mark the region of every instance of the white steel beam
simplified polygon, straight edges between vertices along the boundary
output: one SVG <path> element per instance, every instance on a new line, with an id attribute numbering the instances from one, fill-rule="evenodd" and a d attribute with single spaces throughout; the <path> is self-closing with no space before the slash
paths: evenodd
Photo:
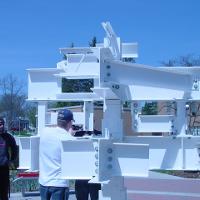
<path id="1" fill-rule="evenodd" d="M 178 135 L 182 136 L 186 135 L 187 125 L 187 121 L 186 106 L 186 101 L 182 100 L 178 100 L 180 101 L 177 101 L 177 108 L 175 121 L 175 125 L 176 131 Z"/>
<path id="2" fill-rule="evenodd" d="M 37 120 L 37 127 L 38 125 L 37 130 L 37 134 L 40 135 L 45 126 L 46 120 L 47 104 L 47 102 L 45 101 L 39 101 L 38 104 Z"/>
<path id="3" fill-rule="evenodd" d="M 83 106 L 84 118 L 85 121 L 84 126 L 84 130 L 88 131 L 92 131 L 94 130 L 93 126 L 94 120 L 93 122 L 94 116 L 94 109 L 93 102 L 88 102 L 84 101 L 84 108 Z"/>
<path id="4" fill-rule="evenodd" d="M 149 146 L 149 169 L 153 169 L 174 170 L 200 170 L 200 156 L 199 152 L 200 137 L 196 136 L 192 137 L 193 136 L 187 136 L 183 137 L 179 136 L 139 136 L 137 137 L 133 136 L 129 136 L 131 137 L 126 137 L 124 138 L 124 142 L 133 143 L 144 144 L 148 144 Z"/>
<path id="5" fill-rule="evenodd" d="M 190 75 L 182 73 L 165 71 L 161 69 L 155 67 L 151 67 L 137 64 L 125 63 L 120 61 L 110 60 L 112 58 L 102 61 L 100 81 L 101 79 L 101 85 L 105 87 L 108 86 L 112 89 L 112 91 L 116 93 L 120 99 L 125 100 L 163 100 L 184 99 L 188 99 L 190 96 L 190 92 L 192 88 L 192 80 Z M 102 57 L 104 57 L 103 55 L 108 53 L 107 50 L 101 49 L 102 53 Z M 118 87 L 113 87 L 114 84 L 118 85 Z"/>
<path id="6" fill-rule="evenodd" d="M 102 132 L 105 137 L 109 139 L 120 139 L 120 141 L 123 137 L 123 123 L 121 115 L 122 107 L 121 101 L 119 100 L 113 100 L 109 99 L 111 100 L 105 100 L 104 103 L 104 113 L 102 123 Z"/>
<path id="7" fill-rule="evenodd" d="M 101 190 L 99 192 L 99 200 L 127 200 L 127 192 L 125 187 L 124 186 L 124 178 L 119 176 L 117 177 L 112 177 L 109 182 L 108 184 L 104 183 L 101 186 Z"/>
<path id="8" fill-rule="evenodd" d="M 198 179 L 189 179 L 172 176 L 159 173 L 151 172 L 150 177 L 146 178 L 133 177 L 125 178 L 124 182 L 125 186 L 127 189 L 128 193 L 127 195 L 129 200 L 147 200 L 145 199 L 152 200 L 170 200 L 198 200 L 200 197 L 199 189 L 200 185 L 200 180 Z"/>

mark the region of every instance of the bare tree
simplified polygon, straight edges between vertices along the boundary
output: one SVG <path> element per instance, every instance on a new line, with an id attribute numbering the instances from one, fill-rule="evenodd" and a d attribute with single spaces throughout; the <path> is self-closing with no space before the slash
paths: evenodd
<path id="1" fill-rule="evenodd" d="M 15 77 L 11 74 L 8 75 L 0 79 L 0 113 L 5 117 L 6 117 L 8 128 L 10 128 L 12 121 L 18 117 L 24 117 L 25 115 L 24 109 L 25 103 L 25 99 L 26 97 L 24 93 L 23 87 L 23 83 L 21 82 Z"/>
<path id="2" fill-rule="evenodd" d="M 26 103 L 26 105 L 25 110 L 26 110 L 25 114 L 26 116 L 29 120 L 29 122 L 32 127 L 36 127 L 36 117 L 37 109 L 37 105 L 38 104 L 34 103 L 28 102 L 30 103 Z"/>
<path id="3" fill-rule="evenodd" d="M 172 66 L 170 67 L 177 66 L 184 66 L 188 67 L 195 66 L 200 66 L 200 56 L 196 56 L 192 54 L 188 54 L 190 55 L 186 55 L 175 58 L 170 59 L 167 61 L 162 61 L 161 64 L 165 66 Z"/>
<path id="4" fill-rule="evenodd" d="M 192 54 L 188 54 L 190 55 L 181 56 L 176 58 L 170 59 L 167 61 L 165 61 L 161 62 L 162 65 L 170 67 L 177 66 L 183 66 L 187 67 L 198 66 L 200 67 L 200 55 L 196 56 Z M 200 102 L 198 101 L 196 102 L 190 102 L 190 107 L 188 115 L 188 123 L 189 129 L 192 128 L 196 127 L 200 127 Z M 190 109 L 193 107 L 195 107 L 195 109 Z"/>

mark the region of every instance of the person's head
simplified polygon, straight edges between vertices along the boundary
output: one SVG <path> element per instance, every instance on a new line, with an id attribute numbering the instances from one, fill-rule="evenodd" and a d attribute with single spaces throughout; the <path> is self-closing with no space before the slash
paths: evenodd
<path id="1" fill-rule="evenodd" d="M 61 109 L 63 110 L 59 110 L 57 118 L 57 125 L 62 128 L 66 129 L 68 132 L 72 127 L 72 122 L 74 121 L 73 114 L 70 110 L 66 109 Z"/>
<path id="2" fill-rule="evenodd" d="M 4 126 L 5 122 L 3 118 L 1 116 L 0 118 L 0 134 L 4 132 L 5 127 Z"/>

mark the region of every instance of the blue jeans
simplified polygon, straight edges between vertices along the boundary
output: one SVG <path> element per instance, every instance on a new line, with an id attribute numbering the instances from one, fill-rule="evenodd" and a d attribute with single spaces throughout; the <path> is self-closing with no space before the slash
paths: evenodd
<path id="1" fill-rule="evenodd" d="M 69 188 L 67 187 L 60 187 L 46 186 L 40 185 L 40 192 L 41 200 L 68 200 L 69 194 Z"/>

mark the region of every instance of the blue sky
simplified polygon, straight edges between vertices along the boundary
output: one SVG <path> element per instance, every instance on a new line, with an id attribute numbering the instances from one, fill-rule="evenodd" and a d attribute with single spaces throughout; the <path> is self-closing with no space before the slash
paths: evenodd
<path id="1" fill-rule="evenodd" d="M 107 0 L 20 0 L 16 1 L 12 0 L 0 0 L 0 66 L 1 72 L 0 77 L 4 76 L 7 74 L 12 73 L 20 79 L 26 80 L 26 68 L 45 67 L 56 67 L 56 63 L 63 58 L 59 53 L 58 49 L 61 47 L 68 47 L 72 42 L 77 46 L 88 46 L 88 43 L 95 35 L 100 43 L 103 39 L 104 31 L 101 26 L 101 21 L 110 21 L 117 35 L 125 42 L 138 42 L 139 46 L 139 56 L 138 63 L 153 65 L 158 66 L 163 61 L 182 55 L 193 54 L 200 55 L 200 0 Z"/>

